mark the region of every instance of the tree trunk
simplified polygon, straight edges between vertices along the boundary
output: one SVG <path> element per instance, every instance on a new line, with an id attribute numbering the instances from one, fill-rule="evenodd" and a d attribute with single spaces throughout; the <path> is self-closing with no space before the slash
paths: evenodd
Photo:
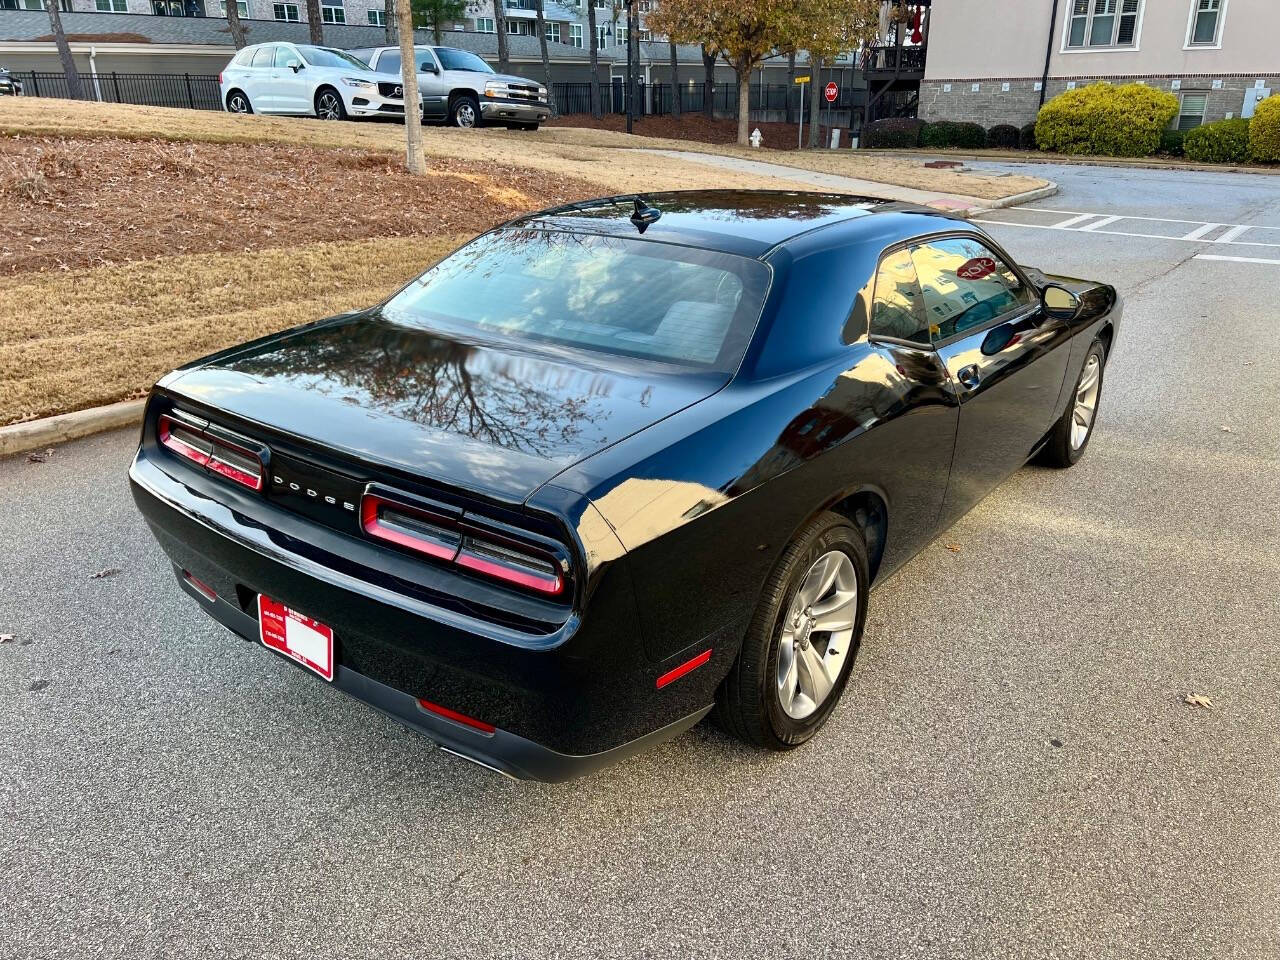
<path id="1" fill-rule="evenodd" d="M 708 54 L 705 44 L 702 48 L 702 55 L 704 70 L 703 115 L 709 119 L 714 117 L 714 75 L 716 60 L 716 55 Z"/>
<path id="2" fill-rule="evenodd" d="M 602 118 L 601 100 L 602 101 L 599 77 L 598 37 L 597 32 L 595 0 L 585 0 L 588 10 L 588 20 L 591 81 L 590 82 L 590 107 L 593 118 L 598 120 Z"/>
<path id="3" fill-rule="evenodd" d="M 669 45 L 670 49 L 670 64 L 672 99 L 672 117 L 678 121 L 681 117 L 680 88 L 678 68 L 677 45 L 672 41 Z"/>
<path id="4" fill-rule="evenodd" d="M 791 100 L 791 90 L 795 88 L 796 68 L 796 55 L 794 51 L 788 55 L 788 87 L 785 102 L 785 123 L 789 125 L 795 122 L 794 113 Z"/>
<path id="5" fill-rule="evenodd" d="M 396 17 L 393 0 L 384 0 L 383 12 L 385 40 L 385 45 L 392 45 L 393 41 L 393 30 Z"/>
<path id="6" fill-rule="evenodd" d="M 79 74 L 73 59 L 67 39 L 61 23 L 57 0 L 50 0 L 46 5 L 49 16 L 52 31 L 67 81 L 69 97 L 76 100 L 84 99 Z"/>
<path id="7" fill-rule="evenodd" d="M 558 117 L 558 113 L 554 91 L 549 58 L 547 34 L 544 13 L 544 0 L 536 0 L 536 27 L 538 31 L 544 78 L 544 83 L 547 89 L 548 102 L 551 118 Z"/>
<path id="8" fill-rule="evenodd" d="M 238 3 L 234 0 L 227 0 L 226 8 L 229 31 L 236 49 L 242 49 L 246 44 L 246 35 L 238 13 Z"/>
<path id="9" fill-rule="evenodd" d="M 742 146 L 749 146 L 749 114 L 750 110 L 749 93 L 751 69 L 751 65 L 744 65 L 737 68 L 738 86 L 739 94 L 737 143 Z"/>
<path id="10" fill-rule="evenodd" d="M 511 68 L 508 51 L 506 20 L 504 10 L 504 0 L 493 0 L 495 28 L 497 35 L 497 41 L 499 68 L 499 73 L 510 74 Z"/>
<path id="11" fill-rule="evenodd" d="M 322 13 L 321 14 L 320 0 L 306 0 L 306 5 L 309 30 L 310 44 L 321 47 L 324 43 Z M 405 0 L 405 5 L 408 6 L 408 0 Z"/>
<path id="12" fill-rule="evenodd" d="M 435 44 L 439 46 L 442 42 L 441 37 L 443 29 L 443 20 L 440 15 L 440 9 L 438 6 L 433 8 L 432 13 L 432 28 Z"/>
<path id="13" fill-rule="evenodd" d="M 425 175 L 426 166 L 422 135 L 422 123 L 418 113 L 419 89 L 414 46 L 414 35 L 410 0 L 401 0 L 397 5 L 397 21 L 405 111 L 406 153 L 406 166 L 409 172 L 416 175 Z"/>
<path id="14" fill-rule="evenodd" d="M 818 147 L 820 138 L 820 124 L 823 84 L 821 79 L 822 59 L 811 54 L 810 122 L 808 141 L 808 147 Z"/>

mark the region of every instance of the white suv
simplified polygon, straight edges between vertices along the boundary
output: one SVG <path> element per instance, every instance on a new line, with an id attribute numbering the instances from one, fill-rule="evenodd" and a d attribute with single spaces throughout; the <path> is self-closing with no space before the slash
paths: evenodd
<path id="1" fill-rule="evenodd" d="M 228 111 L 238 113 L 266 113 L 305 115 L 337 120 L 353 117 L 386 116 L 403 117 L 405 111 L 402 85 L 399 80 L 377 75 L 364 62 L 345 52 L 331 48 L 280 42 L 253 45 L 243 48 L 220 74 L 220 87 L 223 103 Z"/>

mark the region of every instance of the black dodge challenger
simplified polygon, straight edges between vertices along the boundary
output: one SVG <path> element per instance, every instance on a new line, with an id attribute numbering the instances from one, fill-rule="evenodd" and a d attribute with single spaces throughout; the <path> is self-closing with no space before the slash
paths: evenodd
<path id="1" fill-rule="evenodd" d="M 606 198 L 519 217 L 464 246 L 379 306 L 252 341 L 180 368 L 155 385 L 130 477 L 133 496 L 187 591 L 215 620 L 422 732 L 447 750 L 514 777 L 566 780 L 684 731 L 712 711 L 726 729 L 759 748 L 788 749 L 807 741 L 831 715 L 855 664 L 871 586 L 887 577 L 1032 456 L 1065 468 L 1086 451 L 1122 309 L 1114 288 L 1021 268 L 977 226 L 927 209 L 859 197 L 787 192 L 703 191 Z"/>

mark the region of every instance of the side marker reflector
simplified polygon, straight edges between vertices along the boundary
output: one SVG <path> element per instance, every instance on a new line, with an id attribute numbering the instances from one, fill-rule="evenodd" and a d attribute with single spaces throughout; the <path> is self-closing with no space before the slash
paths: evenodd
<path id="1" fill-rule="evenodd" d="M 661 689 L 708 662 L 712 655 L 712 649 L 707 649 L 693 658 L 658 677 L 656 683 L 656 688 Z"/>
<path id="2" fill-rule="evenodd" d="M 419 698 L 417 703 L 423 710 L 471 728 L 485 734 L 492 735 L 496 730 L 495 726 L 476 719 L 423 699 Z"/>

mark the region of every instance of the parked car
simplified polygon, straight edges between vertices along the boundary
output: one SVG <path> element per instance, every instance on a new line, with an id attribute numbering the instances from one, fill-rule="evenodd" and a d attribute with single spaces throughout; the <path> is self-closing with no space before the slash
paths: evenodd
<path id="1" fill-rule="evenodd" d="M 23 84 L 5 68 L 0 67 L 0 96 L 8 95 L 17 96 L 22 96 L 24 92 Z"/>
<path id="2" fill-rule="evenodd" d="M 497 74 L 483 59 L 470 51 L 444 46 L 417 46 L 415 50 L 419 83 L 423 98 L 424 119 L 442 120 L 454 126 L 470 128 L 485 123 L 501 123 L 512 129 L 536 130 L 550 115 L 547 87 L 514 75 Z M 354 49 L 353 54 L 366 61 L 377 73 L 401 76 L 401 49 L 389 47 Z"/>
<path id="3" fill-rule="evenodd" d="M 403 83 L 372 72 L 365 62 L 343 51 L 332 48 L 280 42 L 249 45 L 239 51 L 219 76 L 222 100 L 227 110 L 234 113 L 268 113 L 313 116 L 323 119 L 340 120 L 350 117 L 404 117 Z"/>
<path id="4" fill-rule="evenodd" d="M 209 616 L 466 757 L 511 776 L 563 780 L 683 732 L 714 709 L 724 727 L 752 745 L 785 751 L 809 740 L 833 712 L 856 661 L 871 587 L 884 580 L 1032 456 L 1065 468 L 1085 454 L 1096 422 L 1106 360 L 1119 332 L 1122 305 L 1114 287 L 1021 268 L 978 226 L 931 210 L 858 197 L 780 192 L 709 191 L 600 199 L 527 215 L 474 239 L 379 306 L 266 337 L 195 362 L 164 377 L 151 393 L 130 481 L 136 503 L 173 564 L 179 584 Z"/>

